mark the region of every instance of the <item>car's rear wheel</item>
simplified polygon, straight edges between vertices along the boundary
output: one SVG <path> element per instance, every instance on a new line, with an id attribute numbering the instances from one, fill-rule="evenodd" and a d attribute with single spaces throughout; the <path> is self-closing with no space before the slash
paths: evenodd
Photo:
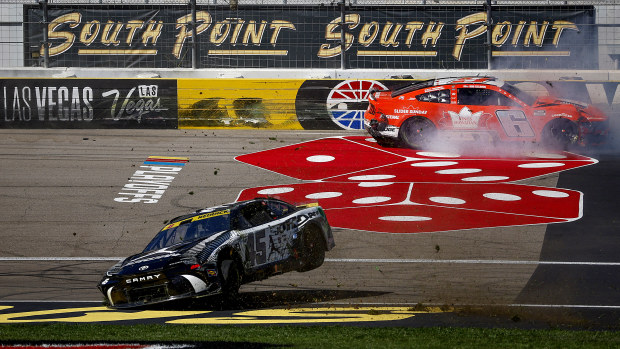
<path id="1" fill-rule="evenodd" d="M 542 143 L 547 147 L 554 149 L 560 149 L 564 150 L 573 145 L 577 142 L 579 136 L 578 131 L 578 126 L 573 122 L 567 119 L 561 118 L 552 120 L 544 126 L 542 133 Z"/>
<path id="2" fill-rule="evenodd" d="M 300 272 L 310 271 L 319 267 L 323 264 L 325 256 L 325 245 L 323 237 L 319 229 L 313 226 L 309 226 L 304 228 L 302 235 L 303 246 L 302 247 L 302 266 L 296 270 Z"/>
<path id="3" fill-rule="evenodd" d="M 424 117 L 418 116 L 414 116 L 405 121 L 400 128 L 399 137 L 402 143 L 411 148 L 421 148 L 429 145 L 435 136 L 437 130 L 432 121 Z"/>

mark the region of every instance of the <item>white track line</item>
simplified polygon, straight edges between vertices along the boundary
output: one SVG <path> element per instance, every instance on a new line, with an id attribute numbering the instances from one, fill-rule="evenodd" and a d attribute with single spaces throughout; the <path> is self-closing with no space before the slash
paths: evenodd
<path id="1" fill-rule="evenodd" d="M 575 261 L 539 261 L 517 260 L 494 260 L 476 259 L 472 260 L 468 259 L 370 259 L 336 258 L 326 258 L 324 262 L 333 263 L 405 263 L 409 264 L 422 263 L 455 264 L 488 264 L 511 265 L 563 265 L 586 266 L 620 266 L 620 262 L 597 262 Z M 0 257 L 0 262 L 5 261 L 77 261 L 121 261 L 124 257 Z"/>
<path id="2" fill-rule="evenodd" d="M 326 258 L 325 262 L 346 263 L 433 263 L 456 264 L 496 264 L 519 265 L 581 265 L 604 266 L 620 266 L 620 262 L 582 262 L 560 261 L 538 261 L 516 260 L 489 260 L 449 259 L 442 260 L 438 259 L 330 259 Z"/>
<path id="3" fill-rule="evenodd" d="M 0 257 L 0 261 L 119 261 L 125 258 L 121 257 Z"/>
<path id="4" fill-rule="evenodd" d="M 573 304 L 468 304 L 465 303 L 461 304 L 450 304 L 456 307 L 462 306 L 473 307 L 501 307 L 544 308 L 551 308 L 568 309 L 572 308 L 577 309 L 607 309 L 620 310 L 620 305 L 595 305 Z M 364 302 L 358 304 L 365 306 L 385 306 L 389 307 L 394 306 L 409 306 L 418 305 L 421 303 L 404 303 Z M 351 305 L 351 302 L 323 302 L 318 304 L 337 305 Z M 424 303 L 425 306 L 442 306 L 446 304 L 440 304 Z"/>

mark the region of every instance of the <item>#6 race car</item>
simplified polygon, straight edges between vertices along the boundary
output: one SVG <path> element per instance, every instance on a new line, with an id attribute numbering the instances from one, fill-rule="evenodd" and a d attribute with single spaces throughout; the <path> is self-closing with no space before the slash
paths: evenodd
<path id="1" fill-rule="evenodd" d="M 607 137 L 609 125 L 608 117 L 596 107 L 579 102 L 549 97 L 536 98 L 514 86 L 492 77 L 463 77 L 426 80 L 391 90 L 371 91 L 369 95 L 369 106 L 365 114 L 365 127 L 380 145 L 403 144 L 413 149 L 428 146 L 431 141 L 441 134 L 447 138 L 461 140 L 517 141 L 540 143 L 551 148 L 565 148 L 575 145 L 585 146 L 602 144 Z"/>
<path id="2" fill-rule="evenodd" d="M 194 213 L 175 218 L 158 233 L 141 253 L 128 257 L 110 268 L 98 285 L 108 306 L 114 308 L 128 308 L 178 299 L 223 294 L 229 299 L 236 297 L 241 284 L 265 279 L 273 275 L 291 271 L 303 272 L 317 268 L 323 264 L 325 252 L 335 246 L 332 232 L 322 209 L 317 204 L 297 207 L 276 199 L 258 198 L 250 200 L 199 210 Z"/>

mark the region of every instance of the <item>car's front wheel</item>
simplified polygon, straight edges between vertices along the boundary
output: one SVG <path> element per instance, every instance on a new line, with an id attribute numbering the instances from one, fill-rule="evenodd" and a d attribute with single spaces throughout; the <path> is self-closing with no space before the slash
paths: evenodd
<path id="1" fill-rule="evenodd" d="M 399 134 L 399 138 L 402 143 L 411 148 L 421 148 L 429 145 L 435 136 L 437 130 L 432 121 L 427 118 L 420 116 L 414 116 L 405 121 L 400 128 Z"/>
<path id="2" fill-rule="evenodd" d="M 542 133 L 542 143 L 547 147 L 554 149 L 559 149 L 564 150 L 573 145 L 577 142 L 579 136 L 578 131 L 578 126 L 573 122 L 567 119 L 561 118 L 552 120 L 544 126 Z"/>
<path id="3" fill-rule="evenodd" d="M 221 277 L 221 287 L 222 293 L 226 299 L 230 300 L 234 300 L 237 298 L 240 286 L 241 286 L 241 271 L 238 262 L 234 259 L 221 259 L 219 266 L 219 270 Z"/>

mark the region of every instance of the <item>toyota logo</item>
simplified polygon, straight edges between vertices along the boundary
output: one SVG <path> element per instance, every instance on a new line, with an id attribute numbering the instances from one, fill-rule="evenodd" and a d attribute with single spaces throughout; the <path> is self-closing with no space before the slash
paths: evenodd
<path id="1" fill-rule="evenodd" d="M 141 271 L 147 270 L 149 267 L 148 265 L 143 265 L 145 266 L 142 266 L 138 269 Z"/>

